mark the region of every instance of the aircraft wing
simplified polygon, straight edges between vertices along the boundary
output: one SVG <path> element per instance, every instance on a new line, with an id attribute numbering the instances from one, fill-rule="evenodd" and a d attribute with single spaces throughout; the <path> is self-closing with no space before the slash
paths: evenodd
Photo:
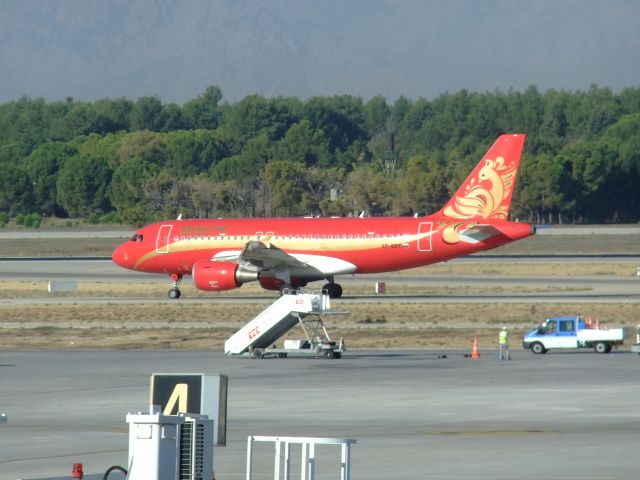
<path id="1" fill-rule="evenodd" d="M 268 270 L 284 266 L 291 268 L 306 268 L 309 266 L 270 243 L 267 244 L 259 241 L 249 241 L 239 256 L 241 261 L 247 262 L 263 270 Z"/>
<path id="2" fill-rule="evenodd" d="M 237 262 L 250 265 L 262 272 L 275 271 L 286 269 L 293 275 L 311 278 L 323 278 L 328 275 L 352 273 L 356 271 L 356 266 L 349 262 L 328 256 L 307 254 L 297 254 L 291 255 L 267 241 L 254 241 L 248 241 L 243 251 L 233 250 L 220 252 L 214 256 L 214 260 Z"/>

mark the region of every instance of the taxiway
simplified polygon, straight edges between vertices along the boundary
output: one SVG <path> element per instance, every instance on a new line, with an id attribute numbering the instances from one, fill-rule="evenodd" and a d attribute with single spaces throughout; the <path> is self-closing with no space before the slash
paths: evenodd
<path id="1" fill-rule="evenodd" d="M 126 413 L 148 409 L 149 375 L 153 372 L 189 372 L 222 373 L 229 376 L 228 445 L 215 450 L 216 479 L 244 479 L 246 439 L 250 434 L 345 437 L 359 440 L 352 450 L 352 477 L 360 479 L 403 479 L 432 478 L 441 480 L 494 479 L 538 480 L 597 479 L 624 480 L 637 477 L 640 381 L 639 357 L 623 351 L 601 356 L 590 352 L 560 353 L 534 356 L 513 344 L 514 360 L 497 363 L 495 350 L 482 346 L 478 362 L 464 357 L 462 351 L 378 350 L 349 351 L 341 360 L 311 359 L 287 359 L 255 360 L 228 358 L 215 351 L 126 351 L 0 352 L 0 410 L 8 414 L 9 424 L 0 425 L 0 479 L 68 478 L 73 463 L 83 462 L 85 472 L 99 479 L 110 465 L 126 465 L 127 447 Z M 338 457 L 333 451 L 321 451 L 317 479 L 336 478 Z M 265 446 L 260 457 L 260 478 L 272 478 L 272 449 Z"/>

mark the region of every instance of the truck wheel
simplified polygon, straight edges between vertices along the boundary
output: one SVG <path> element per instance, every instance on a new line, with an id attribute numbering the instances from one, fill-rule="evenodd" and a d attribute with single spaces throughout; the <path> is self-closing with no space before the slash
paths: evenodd
<path id="1" fill-rule="evenodd" d="M 605 342 L 598 342 L 595 346 L 595 351 L 598 353 L 609 353 L 611 350 L 611 345 Z"/>
<path id="2" fill-rule="evenodd" d="M 532 353 L 537 354 L 545 354 L 547 350 L 542 343 L 538 342 L 536 342 L 531 345 L 531 349 Z"/>
<path id="3" fill-rule="evenodd" d="M 251 358 L 260 359 L 262 359 L 264 356 L 264 352 L 262 349 L 258 348 L 256 349 L 254 349 L 251 354 Z"/>

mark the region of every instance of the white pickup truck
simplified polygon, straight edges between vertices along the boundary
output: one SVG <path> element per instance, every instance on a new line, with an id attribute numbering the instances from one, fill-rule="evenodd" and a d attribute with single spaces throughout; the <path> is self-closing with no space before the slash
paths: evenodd
<path id="1" fill-rule="evenodd" d="M 580 316 L 575 317 L 562 317 L 548 318 L 523 338 L 523 347 L 530 350 L 535 354 L 543 354 L 552 349 L 583 348 L 592 348 L 599 353 L 609 353 L 614 346 L 623 344 L 624 336 L 624 328 L 607 329 L 593 328 Z"/>

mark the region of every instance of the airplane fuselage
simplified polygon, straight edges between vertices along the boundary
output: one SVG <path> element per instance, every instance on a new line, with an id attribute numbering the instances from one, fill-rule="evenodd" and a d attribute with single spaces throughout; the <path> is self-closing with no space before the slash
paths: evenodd
<path id="1" fill-rule="evenodd" d="M 122 245 L 113 254 L 114 260 L 124 267 L 146 272 L 183 275 L 191 273 L 195 262 L 205 259 L 223 258 L 241 252 L 249 241 L 266 242 L 297 258 L 317 257 L 310 263 L 326 266 L 323 270 L 326 274 L 377 273 L 418 267 L 497 247 L 532 234 L 534 229 L 530 224 L 504 221 L 453 221 L 449 219 L 426 217 L 377 217 L 373 218 L 322 218 L 179 220 L 156 223 L 139 229 L 134 238 L 142 236 L 142 241 L 133 240 Z M 471 241 L 460 233 L 476 225 L 491 225 L 502 234 L 489 237 L 486 241 Z"/>

